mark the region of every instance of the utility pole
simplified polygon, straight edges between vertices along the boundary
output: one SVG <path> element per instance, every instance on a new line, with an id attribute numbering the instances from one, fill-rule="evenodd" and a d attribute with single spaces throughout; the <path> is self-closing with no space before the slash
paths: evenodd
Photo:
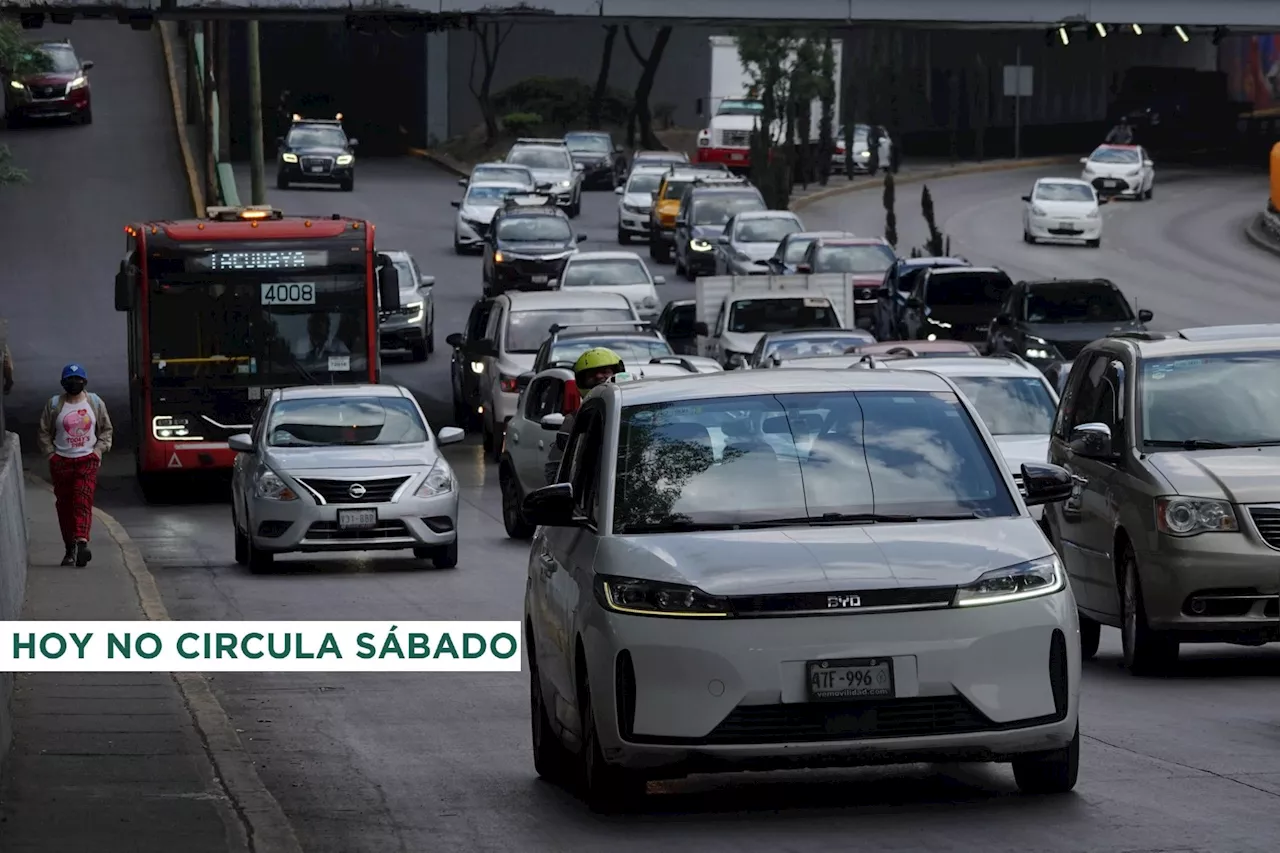
<path id="1" fill-rule="evenodd" d="M 1021 108 L 1022 92 L 1021 81 L 1022 75 L 1021 46 L 1020 41 L 1016 44 L 1015 57 L 1015 66 L 1016 84 L 1014 104 L 1014 159 L 1021 159 Z"/>
<path id="2" fill-rule="evenodd" d="M 250 94 L 250 143 L 251 165 L 251 204 L 258 205 L 265 204 L 265 177 L 260 53 L 260 34 L 259 23 L 257 19 L 248 21 L 248 71 Z"/>

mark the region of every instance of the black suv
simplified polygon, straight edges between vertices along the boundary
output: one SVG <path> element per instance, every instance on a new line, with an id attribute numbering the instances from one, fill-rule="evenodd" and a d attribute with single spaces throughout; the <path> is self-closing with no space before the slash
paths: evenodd
<path id="1" fill-rule="evenodd" d="M 990 326 L 1014 284 L 1006 273 L 994 267 L 935 267 L 925 271 L 906 300 L 899 332 L 899 340 L 956 340 L 985 347 Z"/>
<path id="2" fill-rule="evenodd" d="M 739 212 L 766 210 L 767 206 L 759 190 L 746 179 L 727 176 L 696 178 L 684 192 L 675 224 L 674 243 L 674 261 L 677 275 L 683 275 L 692 280 L 700 275 L 714 275 L 716 268 L 715 248 L 730 219 Z"/>
<path id="3" fill-rule="evenodd" d="M 1020 281 L 1012 288 L 995 318 L 989 333 L 989 350 L 993 353 L 1015 353 L 1043 369 L 1054 363 L 1071 361 L 1090 343 L 1117 332 L 1142 331 L 1153 318 L 1153 313 L 1146 309 L 1135 312 L 1119 288 L 1108 279 L 1070 280 Z"/>
<path id="4" fill-rule="evenodd" d="M 313 184 L 338 184 L 342 191 L 353 191 L 355 175 L 354 153 L 359 141 L 347 136 L 342 125 L 342 113 L 331 120 L 307 119 L 295 114 L 287 136 L 277 138 L 278 152 L 277 188 L 284 190 L 294 183 Z"/>
<path id="5" fill-rule="evenodd" d="M 626 181 L 629 167 L 623 148 L 615 143 L 609 133 L 598 131 L 578 131 L 565 134 L 564 141 L 575 164 L 581 164 L 583 168 L 583 182 L 585 187 L 615 189 Z"/>
<path id="6" fill-rule="evenodd" d="M 485 297 L 511 290 L 549 290 L 560 276 L 568 257 L 577 251 L 577 245 L 586 239 L 585 235 L 575 233 L 565 213 L 558 207 L 554 196 L 538 193 L 512 194 L 504 200 L 504 206 L 496 212 L 484 240 L 483 280 Z"/>
<path id="7" fill-rule="evenodd" d="M 484 339 L 495 300 L 483 298 L 474 303 L 470 311 L 464 332 L 450 334 L 446 340 L 453 350 L 450 366 L 454 417 L 455 424 L 469 431 L 479 431 L 481 427 L 480 404 L 480 385 L 483 373 L 483 363 L 471 358 L 467 352 L 468 345 Z"/>
<path id="8" fill-rule="evenodd" d="M 884 279 L 876 293 L 877 302 L 872 330 L 879 341 L 905 339 L 900 335 L 907 300 L 926 270 L 940 267 L 969 266 L 968 261 L 959 258 L 943 257 L 900 258 L 886 271 Z"/>

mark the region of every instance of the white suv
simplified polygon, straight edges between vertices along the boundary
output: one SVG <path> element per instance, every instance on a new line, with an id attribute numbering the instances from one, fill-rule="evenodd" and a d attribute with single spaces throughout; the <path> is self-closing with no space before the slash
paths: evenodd
<path id="1" fill-rule="evenodd" d="M 653 195 L 658 189 L 662 178 L 669 170 L 670 164 L 652 165 L 641 165 L 633 167 L 625 185 L 614 189 L 618 196 L 617 237 L 619 244 L 627 245 L 634 239 L 649 239 Z"/>

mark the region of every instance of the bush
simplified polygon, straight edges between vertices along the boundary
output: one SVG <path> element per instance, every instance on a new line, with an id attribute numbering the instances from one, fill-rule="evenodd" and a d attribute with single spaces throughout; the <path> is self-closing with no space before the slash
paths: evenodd
<path id="1" fill-rule="evenodd" d="M 592 86 L 578 79 L 536 76 L 525 79 L 494 94 L 492 102 L 499 113 L 518 114 L 537 114 L 546 123 L 563 131 L 581 125 L 589 114 L 593 91 Z M 617 126 L 625 123 L 631 109 L 631 97 L 615 90 L 608 90 L 601 106 L 601 119 L 604 124 Z"/>
<path id="2" fill-rule="evenodd" d="M 501 124 L 506 131 L 518 136 L 533 136 L 544 123 L 543 117 L 537 113 L 519 112 L 513 112 L 501 117 Z"/>

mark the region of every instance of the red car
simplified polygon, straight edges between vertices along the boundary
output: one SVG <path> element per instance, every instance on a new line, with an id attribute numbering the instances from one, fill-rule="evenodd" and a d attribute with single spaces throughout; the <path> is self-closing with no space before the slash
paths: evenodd
<path id="1" fill-rule="evenodd" d="M 39 54 L 44 70 L 10 78 L 5 85 L 6 122 L 11 127 L 36 119 L 67 119 L 84 125 L 92 122 L 90 86 L 87 73 L 94 63 L 79 59 L 69 41 L 34 43 L 29 47 L 31 54 Z"/>

